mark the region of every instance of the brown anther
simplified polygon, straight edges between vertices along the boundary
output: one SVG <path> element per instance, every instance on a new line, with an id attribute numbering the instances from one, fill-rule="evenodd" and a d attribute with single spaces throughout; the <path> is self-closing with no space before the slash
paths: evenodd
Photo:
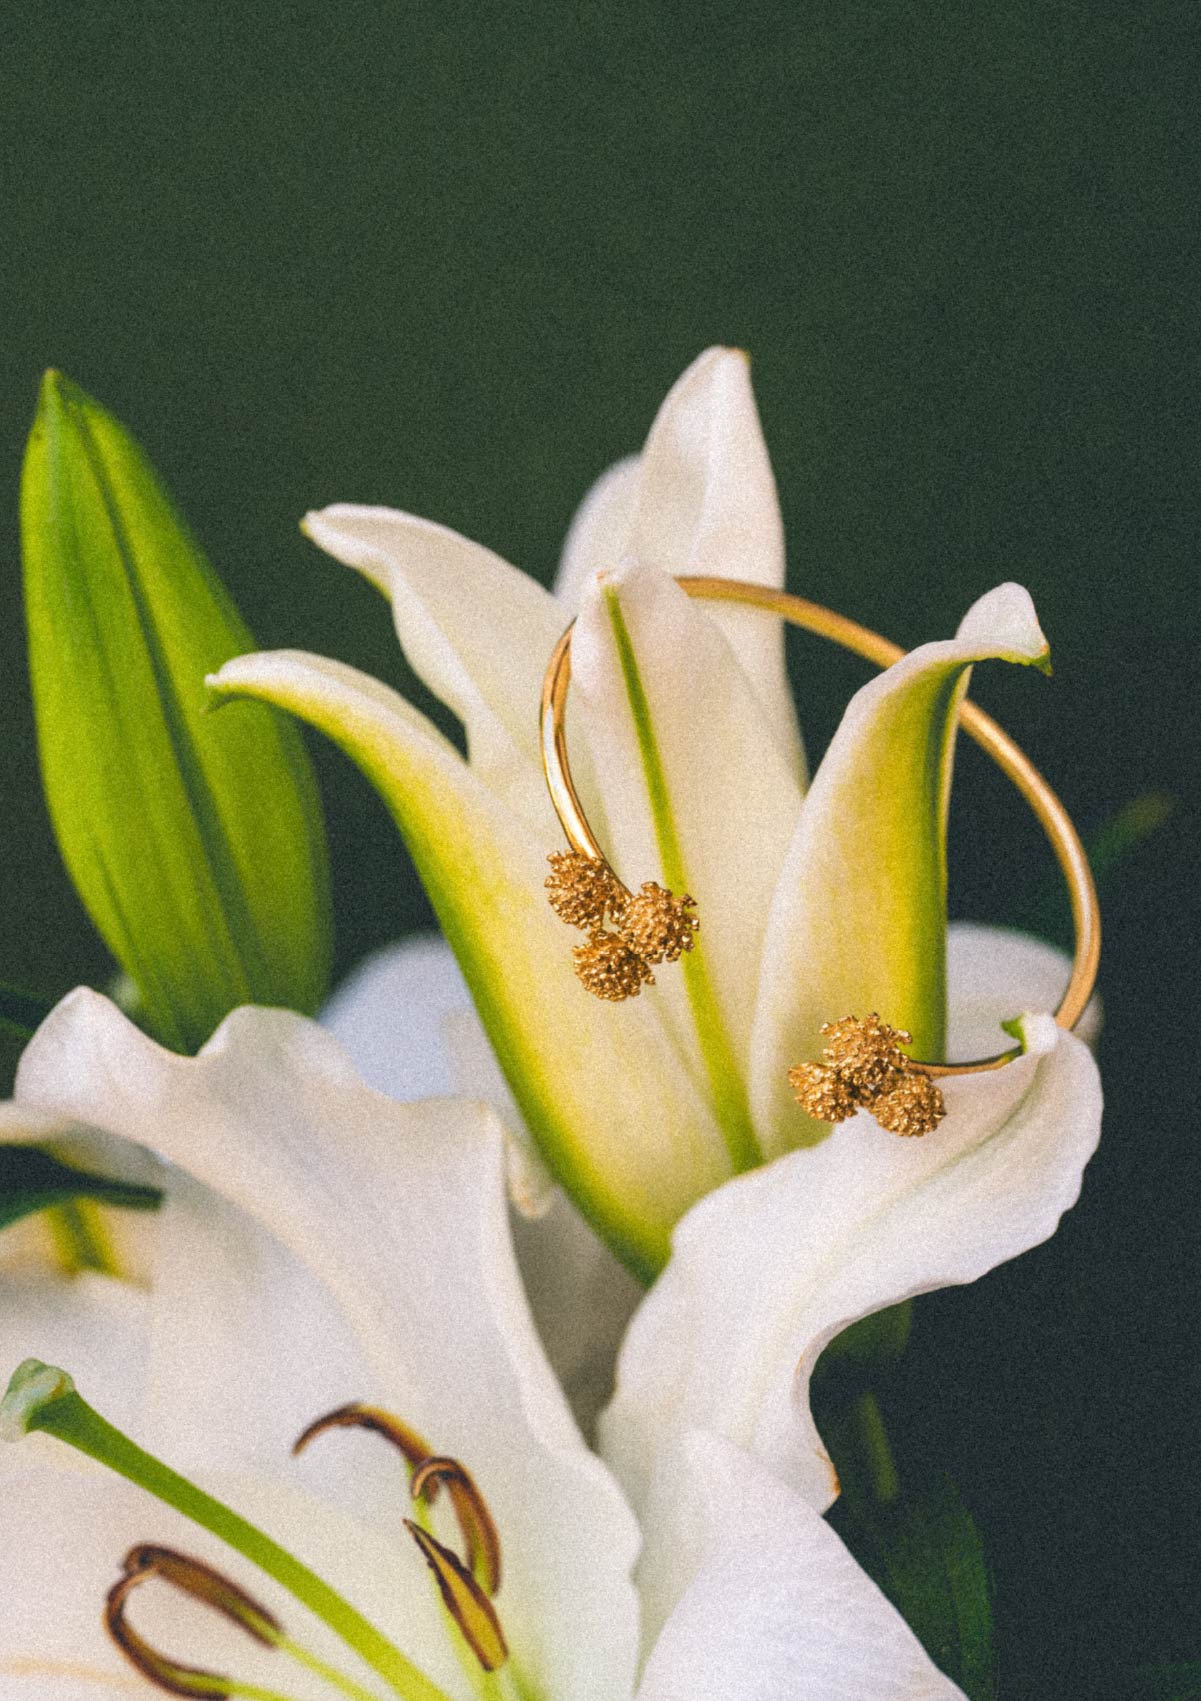
<path id="1" fill-rule="evenodd" d="M 654 881 L 643 882 L 638 894 L 630 899 L 619 922 L 619 936 L 647 963 L 674 962 L 685 952 L 692 950 L 699 919 L 688 912 L 695 908 L 695 901 L 687 894 L 678 897 Z"/>
<path id="2" fill-rule="evenodd" d="M 654 977 L 646 961 L 620 937 L 598 930 L 593 932 L 586 944 L 574 947 L 572 952 L 576 974 L 587 990 L 597 997 L 611 1001 L 620 1001 L 637 995 L 644 984 L 653 984 Z"/>
<path id="3" fill-rule="evenodd" d="M 626 900 L 624 891 L 606 864 L 572 851 L 550 853 L 548 857 L 552 872 L 545 880 L 548 900 L 557 915 L 568 924 L 587 929 L 601 927 L 607 912 L 616 918 L 622 910 Z"/>
<path id="4" fill-rule="evenodd" d="M 401 1452 L 410 1466 L 415 1468 L 421 1465 L 431 1456 L 432 1450 L 420 1435 L 384 1409 L 352 1401 L 317 1419 L 306 1428 L 293 1444 L 293 1455 L 299 1454 L 319 1435 L 333 1428 L 362 1428 L 382 1436 Z"/>
<path id="5" fill-rule="evenodd" d="M 818 1063 L 803 1063 L 789 1070 L 788 1079 L 794 1090 L 796 1101 L 809 1116 L 819 1121 L 836 1124 L 852 1116 L 859 1107 L 854 1093 L 837 1070 Z"/>
<path id="6" fill-rule="evenodd" d="M 885 1130 L 904 1137 L 922 1136 L 933 1131 L 947 1113 L 942 1093 L 933 1080 L 920 1072 L 914 1071 L 905 1075 L 900 1084 L 888 1093 L 880 1096 L 870 1106 L 870 1113 Z"/>
<path id="7" fill-rule="evenodd" d="M 401 1453 L 411 1471 L 410 1486 L 413 1499 L 433 1504 L 443 1483 L 446 1487 L 459 1524 L 470 1569 L 490 1593 L 495 1594 L 501 1585 L 501 1548 L 497 1530 L 483 1496 L 466 1468 L 456 1458 L 435 1454 L 421 1435 L 383 1408 L 352 1402 L 332 1411 L 309 1425 L 293 1445 L 293 1454 L 301 1452 L 316 1436 L 334 1428 L 363 1428 L 384 1438 Z"/>
<path id="8" fill-rule="evenodd" d="M 171 1659 L 151 1646 L 127 1623 L 126 1603 L 134 1588 L 155 1577 L 221 1613 L 255 1640 L 270 1647 L 276 1646 L 283 1633 L 278 1620 L 242 1589 L 208 1565 L 172 1549 L 152 1544 L 140 1544 L 129 1551 L 124 1562 L 124 1575 L 107 1593 L 104 1622 L 115 1643 L 139 1672 L 168 1693 L 214 1701 L 225 1701 L 234 1691 L 232 1679 Z"/>
<path id="9" fill-rule="evenodd" d="M 508 1649 L 497 1614 L 487 1595 L 455 1554 L 414 1521 L 405 1519 L 405 1524 L 434 1575 L 444 1603 L 484 1671 L 491 1672 L 500 1668 L 508 1658 Z"/>
<path id="10" fill-rule="evenodd" d="M 891 1091 L 900 1084 L 910 1062 L 900 1047 L 910 1043 L 912 1036 L 904 1030 L 892 1028 L 874 1012 L 861 1020 L 851 1016 L 822 1025 L 821 1032 L 828 1042 L 823 1051 L 826 1062 L 837 1070 L 861 1104 L 869 1105 L 881 1094 Z"/>
<path id="11" fill-rule="evenodd" d="M 498 1532 L 490 1511 L 472 1476 L 458 1460 L 444 1456 L 429 1457 L 414 1473 L 410 1486 L 413 1499 L 433 1504 L 443 1483 L 448 1490 L 463 1537 L 469 1570 L 490 1596 L 497 1594 L 501 1581 L 501 1550 Z"/>

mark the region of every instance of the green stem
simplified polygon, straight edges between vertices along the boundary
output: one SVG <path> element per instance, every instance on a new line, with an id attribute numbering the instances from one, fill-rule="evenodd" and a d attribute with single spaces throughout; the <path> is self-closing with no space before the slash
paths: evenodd
<path id="1" fill-rule="evenodd" d="M 682 961 L 686 988 L 714 1106 L 735 1173 L 757 1167 L 763 1160 L 754 1132 L 745 1085 L 716 993 L 701 938 Z M 608 587 L 605 596 L 639 748 L 664 878 L 677 895 L 689 889 L 666 776 L 654 729 L 650 707 L 616 588 Z"/>
<path id="2" fill-rule="evenodd" d="M 341 1691 L 353 1701 L 378 1701 L 378 1697 L 334 1667 L 329 1665 L 310 1650 L 287 1636 L 280 1636 L 275 1646 Z"/>
<path id="3" fill-rule="evenodd" d="M 74 1390 L 44 1403 L 32 1414 L 27 1427 L 49 1433 L 131 1481 L 221 1539 L 281 1585 L 363 1658 L 404 1701 L 449 1701 L 448 1697 L 343 1597 L 265 1533 L 144 1450 L 103 1418 Z"/>

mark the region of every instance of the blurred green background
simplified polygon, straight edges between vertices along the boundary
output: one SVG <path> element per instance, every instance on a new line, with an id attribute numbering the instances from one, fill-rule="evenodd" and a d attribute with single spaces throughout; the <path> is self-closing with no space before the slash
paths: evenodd
<path id="1" fill-rule="evenodd" d="M 1004 577 L 1030 586 L 1053 647 L 1055 680 L 981 671 L 976 688 L 1053 779 L 1086 832 L 1150 789 L 1178 800 L 1170 822 L 1126 860 L 1106 896 L 1107 1136 L 1078 1209 L 1053 1243 L 969 1289 L 922 1302 L 913 1346 L 887 1395 L 904 1459 L 948 1464 L 982 1527 L 996 1576 L 1006 1698 L 1136 1693 L 1117 1674 L 1143 1659 L 1201 1657 L 1198 1431 L 1197 874 L 1197 164 L 1196 4 L 911 0 L 687 5 L 375 3 L 30 5 L 6 10 L 0 92 L 4 203 L 0 418 L 4 820 L 0 974 L 51 995 L 108 969 L 60 868 L 40 798 L 24 662 L 16 517 L 18 466 L 42 368 L 58 364 L 123 418 L 148 448 L 263 644 L 309 646 L 406 685 L 383 603 L 298 536 L 302 511 L 335 499 L 388 502 L 449 523 L 547 579 L 577 499 L 607 462 L 638 446 L 667 387 L 702 346 L 720 340 L 749 348 L 788 528 L 791 584 L 907 643 L 949 634 L 971 598 Z M 379 802 L 347 764 L 319 748 L 337 881 L 339 967 L 429 916 Z M 953 843 L 955 910 L 999 921 L 1043 913 L 1054 870 L 1012 795 L 965 755 Z M 802 712 L 817 749 L 861 673 L 827 652 L 797 648 Z"/>

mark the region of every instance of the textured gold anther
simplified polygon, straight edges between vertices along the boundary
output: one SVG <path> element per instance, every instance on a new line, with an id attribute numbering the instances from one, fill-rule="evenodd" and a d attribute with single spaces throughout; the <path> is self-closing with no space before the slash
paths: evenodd
<path id="1" fill-rule="evenodd" d="M 909 1061 L 900 1047 L 912 1043 L 912 1035 L 882 1022 L 878 1014 L 872 1011 L 864 1020 L 850 1017 L 824 1024 L 820 1031 L 828 1043 L 823 1049 L 824 1058 L 846 1080 L 860 1103 L 866 1103 L 899 1085 Z"/>
<path id="2" fill-rule="evenodd" d="M 921 1073 L 914 1072 L 905 1075 L 899 1086 L 872 1102 L 871 1113 L 882 1128 L 903 1137 L 921 1136 L 932 1131 L 947 1113 L 942 1093 L 933 1081 Z"/>
<path id="3" fill-rule="evenodd" d="M 594 930 L 602 925 L 607 912 L 616 919 L 625 904 L 625 893 L 606 864 L 573 851 L 549 853 L 548 860 L 552 870 L 544 882 L 550 905 L 559 917 L 568 924 Z"/>
<path id="4" fill-rule="evenodd" d="M 587 943 L 574 948 L 572 953 L 576 974 L 587 990 L 597 997 L 610 1001 L 620 1001 L 637 995 L 644 984 L 653 984 L 654 977 L 645 959 L 619 936 L 598 930 L 593 932 Z"/>
<path id="5" fill-rule="evenodd" d="M 699 919 L 690 912 L 696 907 L 693 898 L 686 894 L 678 897 L 652 880 L 642 884 L 639 893 L 628 901 L 618 923 L 620 937 L 648 963 L 675 962 L 684 952 L 692 950 Z"/>
<path id="6" fill-rule="evenodd" d="M 858 1101 L 850 1087 L 836 1069 L 817 1063 L 803 1063 L 789 1070 L 788 1079 L 794 1090 L 797 1102 L 807 1114 L 815 1120 L 835 1124 L 847 1119 L 858 1109 Z"/>
<path id="7" fill-rule="evenodd" d="M 947 1113 L 942 1093 L 921 1067 L 913 1063 L 900 1047 L 912 1043 L 909 1032 L 891 1027 L 874 1012 L 862 1020 L 851 1016 L 822 1025 L 821 1034 L 828 1042 L 822 1051 L 827 1063 L 803 1063 L 790 1070 L 788 1077 L 800 1107 L 815 1120 L 836 1124 L 848 1118 L 859 1107 L 867 1108 L 883 1129 L 909 1138 L 932 1132 Z"/>

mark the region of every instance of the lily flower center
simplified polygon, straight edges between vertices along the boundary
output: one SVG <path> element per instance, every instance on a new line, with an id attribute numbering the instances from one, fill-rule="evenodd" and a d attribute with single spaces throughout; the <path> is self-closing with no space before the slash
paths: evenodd
<path id="1" fill-rule="evenodd" d="M 262 1531 L 137 1446 L 83 1401 L 68 1374 L 30 1359 L 18 1369 L 0 1406 L 0 1438 L 14 1440 L 33 1429 L 52 1434 L 142 1487 L 217 1536 L 265 1571 L 315 1614 L 367 1663 L 399 1701 L 450 1701 L 445 1692 L 337 1592 Z M 479 1701 L 536 1701 L 512 1658 L 494 1601 L 501 1587 L 501 1548 L 495 1521 L 471 1473 L 459 1460 L 433 1450 L 415 1430 L 381 1408 L 352 1402 L 309 1424 L 293 1447 L 296 1454 L 333 1428 L 363 1428 L 385 1439 L 403 1456 L 414 1514 L 402 1520 L 431 1574 L 454 1650 Z M 210 1564 L 149 1541 L 132 1547 L 106 1600 L 103 1622 L 122 1653 L 148 1681 L 172 1695 L 251 1701 L 297 1701 L 283 1691 L 194 1665 L 156 1648 L 129 1621 L 130 1596 L 151 1579 L 163 1583 L 222 1616 L 259 1645 L 285 1655 L 320 1678 L 325 1688 L 353 1701 L 383 1701 L 380 1695 L 290 1637 L 279 1618 Z M 444 1494 L 458 1532 L 436 1528 L 435 1510 Z"/>

